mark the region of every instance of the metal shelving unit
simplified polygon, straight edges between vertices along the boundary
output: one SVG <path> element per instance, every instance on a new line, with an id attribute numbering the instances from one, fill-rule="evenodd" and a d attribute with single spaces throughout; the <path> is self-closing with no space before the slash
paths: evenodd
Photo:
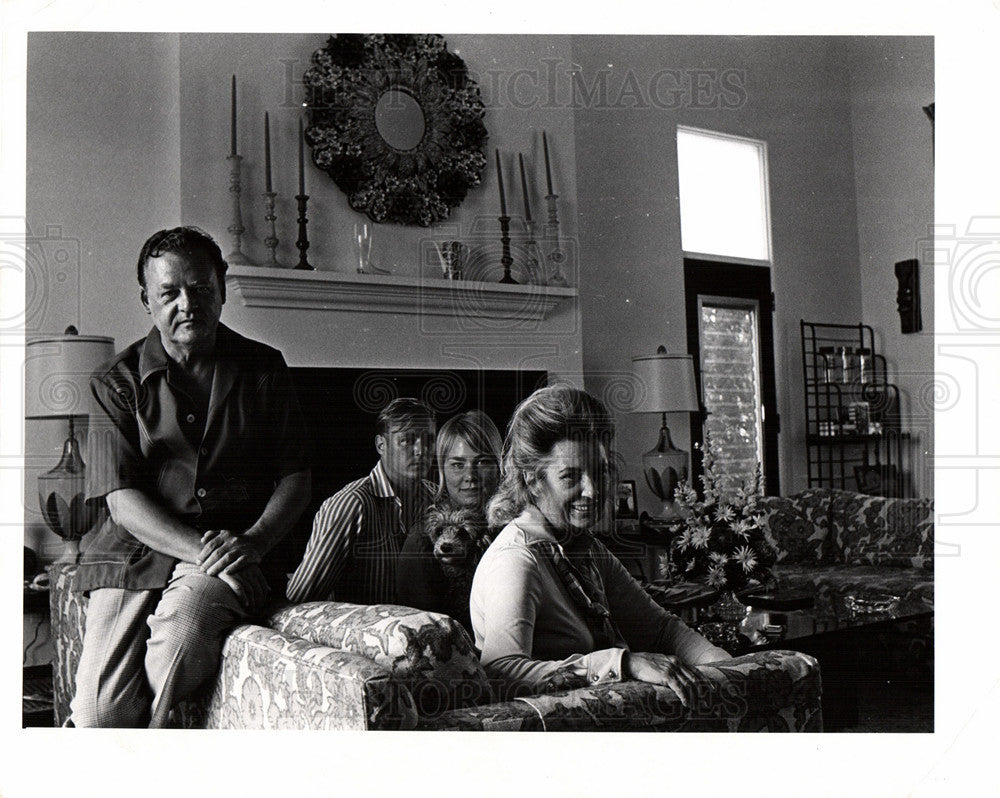
<path id="1" fill-rule="evenodd" d="M 804 383 L 808 486 L 837 488 L 887 496 L 904 496 L 908 492 L 906 476 L 902 469 L 904 442 L 910 435 L 901 428 L 899 388 L 888 381 L 885 357 L 875 352 L 873 328 L 866 325 L 823 324 L 800 320 Z M 860 353 L 865 353 L 866 366 L 862 369 Z"/>

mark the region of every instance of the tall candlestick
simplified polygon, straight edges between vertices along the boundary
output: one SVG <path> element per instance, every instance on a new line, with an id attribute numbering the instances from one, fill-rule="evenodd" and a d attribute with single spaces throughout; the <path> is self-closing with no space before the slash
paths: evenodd
<path id="1" fill-rule="evenodd" d="M 231 88 L 231 156 L 237 155 L 237 105 L 236 82 L 235 76 L 233 74 Z"/>
<path id="2" fill-rule="evenodd" d="M 532 219 L 530 211 L 530 206 L 525 174 L 523 156 L 520 152 L 518 155 L 522 188 L 524 209 L 525 219 L 526 223 L 530 223 Z"/>
<path id="3" fill-rule="evenodd" d="M 544 155 L 548 194 L 550 195 L 554 194 L 551 173 L 548 147 L 547 144 L 547 137 L 545 131 L 543 131 L 543 141 Z"/>
<path id="4" fill-rule="evenodd" d="M 265 165 L 266 189 L 267 193 L 272 191 L 271 158 L 270 136 L 269 127 L 269 114 L 265 111 Z"/>
<path id="5" fill-rule="evenodd" d="M 305 195 L 304 164 L 304 142 L 303 125 L 300 117 L 298 125 L 299 135 L 298 163 L 299 171 L 299 195 Z"/>
<path id="6" fill-rule="evenodd" d="M 507 212 L 505 199 L 504 186 L 499 150 L 495 148 L 495 154 L 498 177 L 499 193 L 500 198 L 501 216 L 507 216 Z"/>

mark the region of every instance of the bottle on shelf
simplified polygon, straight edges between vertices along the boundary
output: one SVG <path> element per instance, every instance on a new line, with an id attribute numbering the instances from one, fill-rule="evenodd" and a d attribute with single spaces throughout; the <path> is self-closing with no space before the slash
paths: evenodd
<path id="1" fill-rule="evenodd" d="M 871 349 L 862 347 L 856 350 L 856 362 L 857 366 L 858 382 L 862 384 L 868 384 L 873 382 L 872 366 L 873 366 Z"/>
<path id="2" fill-rule="evenodd" d="M 821 359 L 823 368 L 822 377 L 823 381 L 827 383 L 836 382 L 835 378 L 835 367 L 834 346 L 824 346 L 818 348 L 818 352 Z"/>
<path id="3" fill-rule="evenodd" d="M 834 382 L 839 382 L 843 384 L 849 384 L 854 381 L 854 360 L 852 347 L 848 346 L 837 346 L 834 351 L 836 361 L 835 374 L 840 377 Z"/>

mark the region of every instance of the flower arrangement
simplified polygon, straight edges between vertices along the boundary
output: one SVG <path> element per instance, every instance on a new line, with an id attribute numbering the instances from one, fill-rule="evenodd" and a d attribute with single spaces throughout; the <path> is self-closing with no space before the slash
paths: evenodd
<path id="1" fill-rule="evenodd" d="M 704 500 L 699 501 L 695 490 L 685 481 L 675 490 L 675 500 L 685 521 L 684 529 L 671 543 L 669 555 L 661 557 L 660 572 L 666 578 L 707 582 L 710 587 L 738 591 L 754 584 L 766 585 L 771 579 L 770 567 L 775 563 L 777 551 L 774 539 L 763 525 L 756 502 L 762 494 L 762 472 L 758 463 L 752 484 L 743 484 L 731 495 L 722 495 L 717 488 L 710 435 L 705 436 L 702 483 L 704 490 Z"/>

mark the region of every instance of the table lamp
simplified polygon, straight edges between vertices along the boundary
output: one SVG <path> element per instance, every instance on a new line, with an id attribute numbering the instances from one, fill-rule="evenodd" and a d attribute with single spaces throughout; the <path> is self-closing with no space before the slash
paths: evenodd
<path id="1" fill-rule="evenodd" d="M 89 415 L 90 379 L 92 372 L 114 355 L 114 341 L 111 337 L 79 335 L 72 325 L 61 335 L 38 337 L 27 341 L 25 349 L 25 418 L 30 419 L 67 419 L 69 432 L 59 462 L 53 469 L 38 477 L 39 506 L 49 528 L 64 541 L 63 551 L 57 562 L 76 562 L 79 552 L 79 541 L 95 522 L 95 513 L 85 503 L 85 467 L 75 435 L 74 421 Z"/>
<path id="2" fill-rule="evenodd" d="M 667 424 L 666 414 L 670 412 L 696 412 L 700 410 L 691 355 L 668 354 L 664 346 L 659 346 L 655 355 L 632 357 L 632 372 L 638 384 L 638 400 L 631 412 L 660 413 L 662 417 L 658 443 L 642 456 L 644 477 L 650 489 L 663 503 L 658 519 L 671 520 L 680 517 L 674 502 L 674 491 L 679 482 L 687 479 L 689 471 L 689 452 L 674 447 Z"/>

